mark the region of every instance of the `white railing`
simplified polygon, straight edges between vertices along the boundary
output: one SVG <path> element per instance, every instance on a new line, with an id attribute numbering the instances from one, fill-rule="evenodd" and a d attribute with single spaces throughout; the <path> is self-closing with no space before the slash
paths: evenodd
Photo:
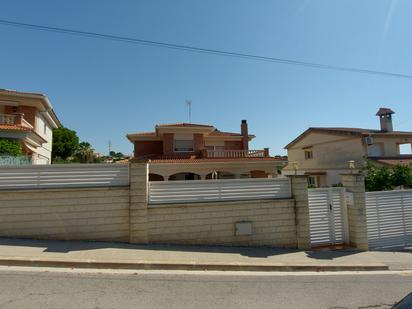
<path id="1" fill-rule="evenodd" d="M 149 204 L 165 204 L 182 203 L 205 202 L 221 201 L 240 200 L 269 199 L 286 199 L 291 197 L 290 183 L 288 178 L 272 178 L 253 179 L 248 179 L 212 180 L 172 181 L 159 181 L 149 182 Z"/>
<path id="2" fill-rule="evenodd" d="M 22 121 L 21 125 L 28 128 L 33 129 L 34 127 L 27 121 L 23 118 Z"/>
<path id="3" fill-rule="evenodd" d="M 208 158 L 235 158 L 254 157 L 265 157 L 265 151 L 263 150 L 207 150 L 207 154 L 206 152 Z"/>
<path id="4" fill-rule="evenodd" d="M 5 114 L 0 114 L 0 124 L 6 124 L 11 125 L 15 124 L 15 115 Z"/>
<path id="5" fill-rule="evenodd" d="M 10 166 L 0 166 L 0 190 L 23 189 L 58 188 L 81 187 L 121 186 L 125 186 L 129 184 L 128 169 L 128 165 L 112 164 L 58 164 L 54 165 Z"/>

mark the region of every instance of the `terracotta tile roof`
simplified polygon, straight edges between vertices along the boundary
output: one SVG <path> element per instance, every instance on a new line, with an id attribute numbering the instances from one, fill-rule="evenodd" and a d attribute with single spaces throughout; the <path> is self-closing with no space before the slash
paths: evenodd
<path id="1" fill-rule="evenodd" d="M 216 129 L 217 130 L 215 130 L 208 135 L 210 136 L 243 136 L 239 133 L 227 132 L 220 131 Z"/>
<path id="2" fill-rule="evenodd" d="M 367 158 L 377 163 L 390 166 L 399 165 L 411 165 L 412 163 L 412 155 L 399 155 L 401 156 L 387 157 L 369 157 Z"/>
<path id="3" fill-rule="evenodd" d="M 373 133 L 377 133 L 381 132 L 380 130 L 370 129 L 359 128 L 341 127 L 312 127 L 308 129 L 310 129 L 314 131 L 333 131 L 338 132 L 355 133 L 366 134 Z"/>
<path id="4" fill-rule="evenodd" d="M 0 130 L 4 130 L 17 131 L 28 131 L 32 130 L 30 128 L 17 125 L 1 124 L 0 125 Z"/>
<path id="5" fill-rule="evenodd" d="M 412 135 L 412 132 L 406 131 L 387 131 L 389 132 L 373 129 L 355 128 L 351 128 L 329 127 L 315 127 L 311 128 L 308 128 L 313 130 L 314 131 L 319 131 L 317 132 L 325 131 L 341 133 L 353 134 L 358 135 L 370 135 L 368 134 L 377 135 L 375 134 L 382 135 Z"/>
<path id="6" fill-rule="evenodd" d="M 208 135 L 211 136 L 231 136 L 240 137 L 243 136 L 239 133 L 232 132 L 228 132 L 220 131 L 216 129 Z M 156 132 L 137 132 L 135 133 L 131 133 L 127 135 L 130 136 L 137 137 L 141 136 L 145 137 L 149 137 L 153 136 L 154 138 L 156 135 L 157 137 Z M 250 137 L 254 137 L 254 135 L 249 135 Z M 175 126 L 174 124 L 173 126 Z"/>
<path id="7" fill-rule="evenodd" d="M 325 133 L 341 135 L 356 136 L 379 135 L 385 136 L 392 135 L 405 135 L 412 136 L 412 132 L 402 131 L 397 131 L 385 132 L 380 130 L 372 129 L 357 128 L 339 127 L 310 127 L 291 142 L 283 148 L 287 149 L 292 146 L 300 140 L 305 136 L 311 132 Z"/>
<path id="8" fill-rule="evenodd" d="M 156 136 L 156 132 L 135 132 L 137 133 L 131 133 L 127 135 L 140 136 Z"/>
<path id="9" fill-rule="evenodd" d="M 29 92 L 25 92 L 8 89 L 0 89 L 0 94 L 7 95 L 16 95 L 37 97 L 43 101 L 46 105 L 45 106 L 46 109 L 50 109 L 50 113 L 54 121 L 57 123 L 58 127 L 61 127 L 62 125 L 60 121 L 52 107 L 46 95 L 42 93 Z"/>
<path id="10" fill-rule="evenodd" d="M 45 95 L 41 93 L 27 92 L 23 92 L 15 90 L 7 89 L 0 89 L 0 94 L 15 94 L 28 95 L 32 95 L 44 97 Z"/>
<path id="11" fill-rule="evenodd" d="M 47 140 L 45 139 L 40 135 L 32 129 L 31 129 L 27 127 L 16 125 L 14 125 L 0 124 L 0 130 L 11 131 L 15 131 L 30 132 L 35 135 L 44 142 L 47 142 Z"/>
<path id="12" fill-rule="evenodd" d="M 237 158 L 187 158 L 182 158 L 177 157 L 173 158 L 163 158 L 160 157 L 149 160 L 152 163 L 196 163 L 219 162 L 247 162 L 256 161 L 260 162 L 264 161 L 281 162 L 285 162 L 288 160 L 284 157 L 259 157 Z"/>
<path id="13" fill-rule="evenodd" d="M 210 127 L 212 128 L 214 126 L 210 125 L 201 124 L 187 123 L 173 123 L 171 124 L 157 124 L 156 127 Z"/>
<path id="14" fill-rule="evenodd" d="M 408 136 L 412 136 L 412 132 L 406 131 L 398 131 L 382 132 L 380 131 L 376 133 L 372 133 L 372 135 L 381 135 L 383 136 L 387 135 L 385 136 L 392 135 L 399 135 L 404 136 L 402 135 Z"/>

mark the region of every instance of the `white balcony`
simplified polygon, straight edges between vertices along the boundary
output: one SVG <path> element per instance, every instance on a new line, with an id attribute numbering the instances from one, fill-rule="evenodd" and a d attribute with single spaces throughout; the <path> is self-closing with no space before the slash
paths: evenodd
<path id="1" fill-rule="evenodd" d="M 33 126 L 23 118 L 23 114 L 19 114 L 21 113 L 17 114 L 0 114 L 0 125 L 17 125 L 29 128 L 29 129 L 33 129 Z"/>
<path id="2" fill-rule="evenodd" d="M 0 114 L 0 124 L 13 125 L 16 123 L 16 117 L 15 115 L 7 114 Z"/>
<path id="3" fill-rule="evenodd" d="M 267 157 L 269 156 L 268 151 L 264 150 L 205 150 L 205 154 L 207 158 L 241 158 L 260 157 Z"/>

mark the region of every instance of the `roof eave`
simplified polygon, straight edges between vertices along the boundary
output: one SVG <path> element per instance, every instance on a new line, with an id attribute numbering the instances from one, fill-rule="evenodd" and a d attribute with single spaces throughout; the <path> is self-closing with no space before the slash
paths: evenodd
<path id="1" fill-rule="evenodd" d="M 366 135 L 373 134 L 372 132 L 370 133 L 357 132 L 345 131 L 344 130 L 340 131 L 326 128 L 322 128 L 310 127 L 301 134 L 291 142 L 284 147 L 284 149 L 288 149 L 294 145 L 307 135 L 312 132 L 342 136 L 353 136 L 353 137 Z"/>
<path id="2" fill-rule="evenodd" d="M 54 111 L 52 106 L 47 96 L 41 93 L 30 93 L 14 91 L 5 89 L 0 89 L 5 91 L 4 95 L 7 95 L 15 97 L 22 97 L 35 99 L 39 99 L 42 103 L 43 106 L 45 110 L 46 111 L 50 113 L 50 116 L 53 121 L 55 126 L 57 127 L 61 127 L 62 125 L 55 112 Z"/>

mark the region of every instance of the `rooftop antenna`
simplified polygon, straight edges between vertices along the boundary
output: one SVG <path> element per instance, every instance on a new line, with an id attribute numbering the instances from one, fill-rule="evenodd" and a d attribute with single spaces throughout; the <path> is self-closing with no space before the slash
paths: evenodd
<path id="1" fill-rule="evenodd" d="M 192 101 L 190 100 L 186 100 L 186 105 L 188 108 L 189 123 L 191 123 L 191 113 Z"/>

